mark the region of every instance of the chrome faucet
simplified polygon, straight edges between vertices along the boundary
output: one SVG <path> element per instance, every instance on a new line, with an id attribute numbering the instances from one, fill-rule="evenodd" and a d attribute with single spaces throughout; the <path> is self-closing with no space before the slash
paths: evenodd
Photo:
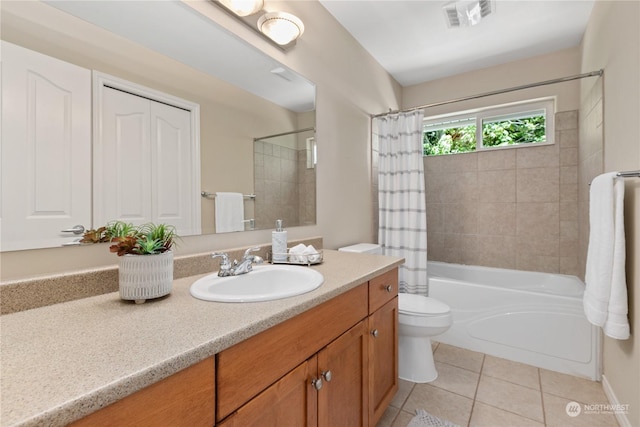
<path id="1" fill-rule="evenodd" d="M 263 262 L 263 258 L 256 255 L 251 255 L 251 252 L 259 251 L 260 247 L 254 247 L 246 250 L 242 259 L 239 263 L 236 259 L 231 263 L 227 253 L 217 252 L 211 254 L 211 258 L 221 258 L 220 267 L 218 274 L 219 277 L 223 277 L 234 276 L 248 273 L 248 272 L 252 271 L 252 267 L 253 263 L 259 264 Z"/>

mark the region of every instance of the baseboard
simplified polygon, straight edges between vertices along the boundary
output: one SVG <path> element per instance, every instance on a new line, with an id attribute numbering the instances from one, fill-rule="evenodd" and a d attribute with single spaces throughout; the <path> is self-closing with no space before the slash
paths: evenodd
<path id="1" fill-rule="evenodd" d="M 615 394 L 605 375 L 603 373 L 602 378 L 602 382 L 603 390 L 610 404 L 615 405 L 619 405 L 620 403 Z M 622 413 L 616 410 L 615 416 L 620 427 L 633 427 L 628 417 L 628 413 Z"/>

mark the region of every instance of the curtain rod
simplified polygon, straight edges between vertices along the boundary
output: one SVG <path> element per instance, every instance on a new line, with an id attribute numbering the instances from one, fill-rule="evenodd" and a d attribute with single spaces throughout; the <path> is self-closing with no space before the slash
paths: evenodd
<path id="1" fill-rule="evenodd" d="M 389 114 L 393 114 L 406 112 L 443 105 L 475 99 L 520 90 L 541 86 L 565 82 L 595 76 L 602 76 L 605 70 L 599 69 L 601 70 L 565 77 L 529 84 L 503 89 L 493 91 L 450 100 L 437 102 L 409 108 L 391 111 L 370 116 L 373 118 L 384 116 Z"/>
<path id="2" fill-rule="evenodd" d="M 254 142 L 265 139 L 282 136 L 310 131 L 315 131 L 315 127 L 308 127 L 310 128 L 306 128 L 298 130 L 287 132 L 271 135 L 261 137 L 252 139 Z"/>

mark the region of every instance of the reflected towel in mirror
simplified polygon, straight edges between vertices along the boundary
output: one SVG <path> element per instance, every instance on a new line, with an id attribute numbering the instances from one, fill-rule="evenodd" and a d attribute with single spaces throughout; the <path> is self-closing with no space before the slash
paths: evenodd
<path id="1" fill-rule="evenodd" d="M 244 231 L 244 207 L 243 196 L 241 193 L 225 192 L 216 192 L 215 205 L 215 215 L 216 233 L 240 231 Z"/>

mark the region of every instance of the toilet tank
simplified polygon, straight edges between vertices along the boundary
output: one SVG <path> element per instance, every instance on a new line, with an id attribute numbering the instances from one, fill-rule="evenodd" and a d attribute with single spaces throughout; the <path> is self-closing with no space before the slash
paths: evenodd
<path id="1" fill-rule="evenodd" d="M 381 246 L 377 244 L 365 243 L 355 244 L 350 246 L 344 247 L 338 249 L 339 251 L 350 252 L 362 253 L 375 254 L 382 254 L 382 250 Z"/>

